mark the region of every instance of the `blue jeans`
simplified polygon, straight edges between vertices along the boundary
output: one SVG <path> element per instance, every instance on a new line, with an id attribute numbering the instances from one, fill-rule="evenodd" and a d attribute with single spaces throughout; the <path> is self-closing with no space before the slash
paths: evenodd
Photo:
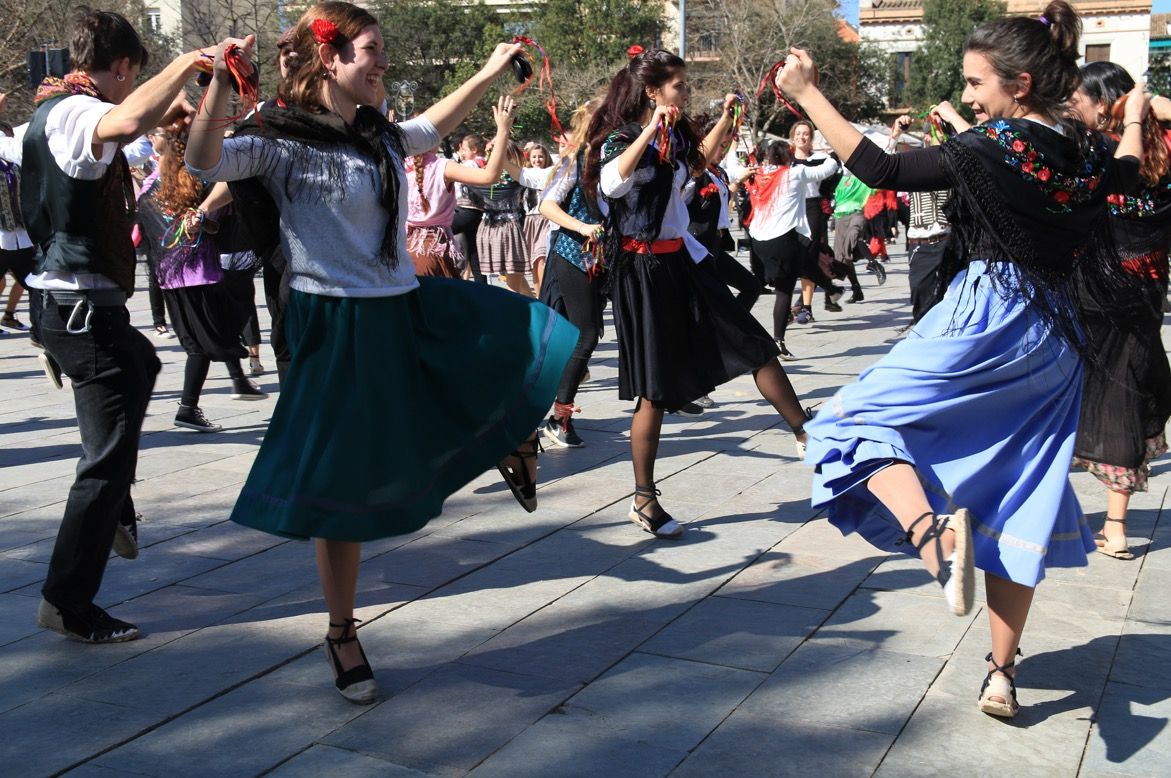
<path id="1" fill-rule="evenodd" d="M 130 325 L 126 306 L 94 307 L 88 333 L 71 334 L 65 328 L 73 307 L 60 305 L 45 297 L 40 330 L 43 344 L 72 382 L 82 450 L 42 592 L 46 600 L 63 611 L 79 611 L 91 604 L 98 593 L 118 523 L 133 524 L 134 508 L 129 491 L 135 476 L 141 429 L 154 382 L 161 365 L 149 340 Z"/>

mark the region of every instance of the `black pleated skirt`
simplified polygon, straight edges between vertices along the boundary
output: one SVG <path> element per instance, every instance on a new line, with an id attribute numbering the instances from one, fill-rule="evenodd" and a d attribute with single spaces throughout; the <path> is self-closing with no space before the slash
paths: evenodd
<path id="1" fill-rule="evenodd" d="M 1161 338 L 1162 306 L 1167 284 L 1165 280 L 1151 279 L 1144 296 L 1146 319 L 1121 328 L 1110 317 L 1087 314 L 1085 325 L 1090 332 L 1095 363 L 1087 368 L 1075 454 L 1082 464 L 1093 463 L 1131 470 L 1146 467 L 1148 455 L 1148 442 L 1161 436 L 1171 414 L 1171 369 Z"/>
<path id="2" fill-rule="evenodd" d="M 172 325 L 185 352 L 190 355 L 202 355 L 213 361 L 225 361 L 245 358 L 248 353 L 242 343 L 242 331 L 251 313 L 243 303 L 244 284 L 227 279 L 214 284 L 163 290 L 164 300 Z M 246 287 L 248 291 L 254 290 L 249 277 Z"/>
<path id="3" fill-rule="evenodd" d="M 664 410 L 676 410 L 733 378 L 757 369 L 778 355 L 780 350 L 764 328 L 735 299 L 726 285 L 694 264 L 685 250 L 670 254 L 651 256 L 625 252 L 614 265 L 611 291 L 619 353 L 619 394 L 621 399 L 645 398 Z"/>

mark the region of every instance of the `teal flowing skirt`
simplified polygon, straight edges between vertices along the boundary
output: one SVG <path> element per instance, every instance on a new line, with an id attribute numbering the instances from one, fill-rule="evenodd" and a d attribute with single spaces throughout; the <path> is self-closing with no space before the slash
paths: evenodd
<path id="1" fill-rule="evenodd" d="M 578 339 L 577 329 L 545 305 L 497 287 L 440 278 L 421 278 L 419 289 L 396 297 L 364 298 L 327 297 L 291 291 L 285 322 L 293 358 L 269 428 L 231 517 L 237 523 L 285 537 L 364 541 L 416 531 L 441 512 L 445 499 L 501 460 L 532 433 L 551 405 L 564 368 Z"/>

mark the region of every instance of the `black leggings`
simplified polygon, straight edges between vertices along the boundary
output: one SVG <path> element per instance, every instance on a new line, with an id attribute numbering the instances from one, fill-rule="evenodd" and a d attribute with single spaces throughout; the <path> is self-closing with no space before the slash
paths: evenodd
<path id="1" fill-rule="evenodd" d="M 568 404 L 573 402 L 587 368 L 589 359 L 599 342 L 602 326 L 603 298 L 597 284 L 591 280 L 587 274 L 556 253 L 552 251 L 547 261 L 547 273 L 551 273 L 560 290 L 567 319 L 579 329 L 579 339 L 563 373 L 556 397 L 558 403 Z"/>
<path id="2" fill-rule="evenodd" d="M 804 252 L 796 230 L 791 230 L 783 235 L 766 241 L 754 241 L 754 245 L 765 269 L 766 277 L 775 290 L 775 296 L 773 312 L 774 324 L 773 337 L 779 341 L 784 341 L 791 306 L 793 293 L 801 268 Z"/>
<path id="3" fill-rule="evenodd" d="M 483 211 L 462 207 L 455 207 L 452 226 L 453 234 L 460 243 L 460 247 L 467 261 L 474 280 L 480 283 L 487 283 L 487 279 L 481 271 L 476 243 L 478 229 L 483 217 Z"/>
<path id="4" fill-rule="evenodd" d="M 198 407 L 200 395 L 208 373 L 211 361 L 207 356 L 196 354 L 189 354 L 185 366 L 184 384 L 180 401 L 182 405 L 190 407 Z M 245 379 L 240 359 L 232 359 L 225 362 L 228 373 L 234 383 Z"/>
<path id="5" fill-rule="evenodd" d="M 762 293 L 762 286 L 750 270 L 746 268 L 725 250 L 718 249 L 699 265 L 708 270 L 727 286 L 734 288 L 738 291 L 736 299 L 746 310 L 751 310 L 753 306 Z"/>

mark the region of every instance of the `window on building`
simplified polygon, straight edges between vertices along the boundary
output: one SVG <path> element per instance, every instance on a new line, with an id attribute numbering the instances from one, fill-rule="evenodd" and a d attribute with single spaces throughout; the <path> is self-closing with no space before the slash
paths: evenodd
<path id="1" fill-rule="evenodd" d="M 1110 44 L 1090 44 L 1086 46 L 1085 57 L 1085 62 L 1110 61 Z"/>
<path id="2" fill-rule="evenodd" d="M 906 86 L 909 80 L 912 55 L 912 52 L 896 52 L 895 57 L 895 79 L 894 88 L 895 96 L 898 101 L 902 101 L 905 92 Z"/>
<path id="3" fill-rule="evenodd" d="M 146 25 L 149 31 L 158 33 L 162 31 L 162 16 L 160 8 L 152 8 L 148 7 L 145 11 Z"/>

